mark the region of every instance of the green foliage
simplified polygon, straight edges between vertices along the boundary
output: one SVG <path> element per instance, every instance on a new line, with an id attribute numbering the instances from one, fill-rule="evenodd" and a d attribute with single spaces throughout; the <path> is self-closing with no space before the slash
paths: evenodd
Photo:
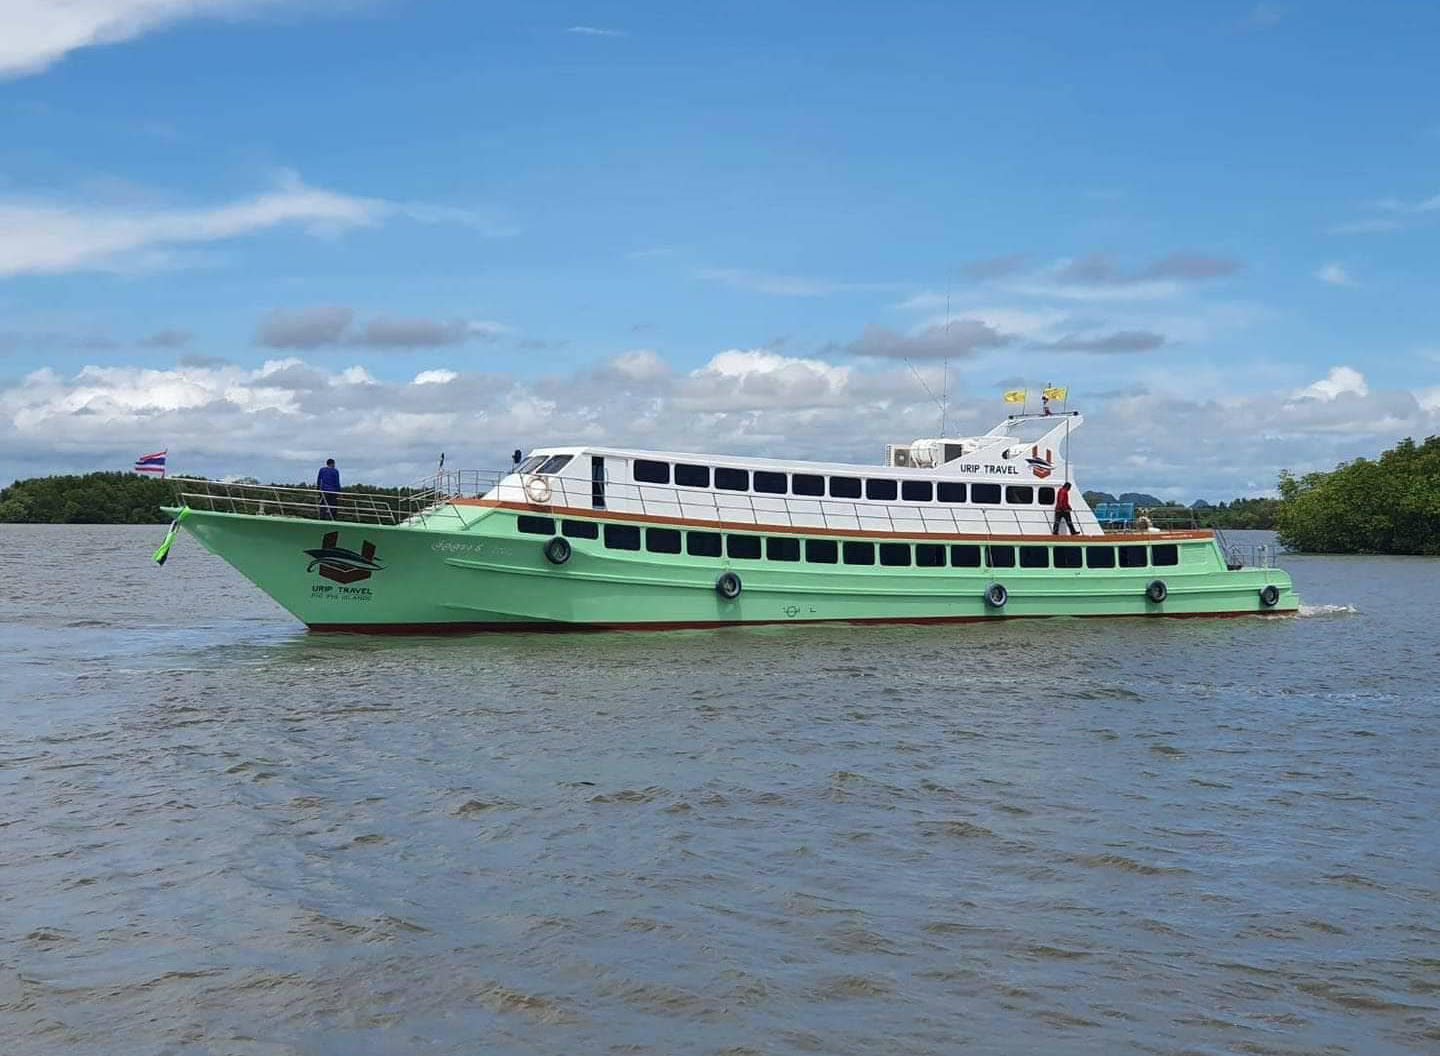
<path id="1" fill-rule="evenodd" d="M 1202 500 L 1192 507 L 1197 524 L 1201 527 L 1228 529 L 1272 529 L 1278 512 L 1282 505 L 1282 500 L 1273 498 L 1237 498 L 1231 501 L 1212 505 Z"/>
<path id="2" fill-rule="evenodd" d="M 1299 478 L 1284 472 L 1279 483 L 1283 503 L 1274 523 L 1281 542 L 1291 549 L 1308 552 L 1410 554 L 1440 555 L 1440 437 L 1433 436 L 1418 445 L 1408 437 L 1376 460 L 1358 459 L 1327 473 L 1312 473 Z"/>
<path id="3" fill-rule="evenodd" d="M 22 480 L 0 491 L 0 523 L 111 523 L 134 524 L 164 523 L 168 520 L 159 507 L 176 503 L 176 493 L 173 481 L 123 472 L 99 472 L 78 476 L 54 476 Z"/>
<path id="4" fill-rule="evenodd" d="M 185 478 L 178 476 L 163 480 L 137 474 L 120 472 L 99 472 L 78 476 L 57 476 L 32 478 L 18 482 L 0 492 L 0 523 L 95 523 L 148 524 L 165 523 L 169 520 L 160 507 L 178 505 L 179 486 Z M 345 494 L 372 496 L 398 506 L 398 497 L 408 494 L 412 489 L 353 485 L 343 489 Z M 289 484 L 280 486 L 313 489 L 313 485 Z"/>

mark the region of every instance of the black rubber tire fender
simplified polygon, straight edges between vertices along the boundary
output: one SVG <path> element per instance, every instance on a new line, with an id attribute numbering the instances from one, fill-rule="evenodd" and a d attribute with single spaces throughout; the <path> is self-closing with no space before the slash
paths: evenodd
<path id="1" fill-rule="evenodd" d="M 1154 579 L 1146 586 L 1146 595 L 1151 602 L 1158 604 L 1164 602 L 1168 595 L 1168 588 L 1165 582 L 1160 579 Z"/>
<path id="2" fill-rule="evenodd" d="M 562 565 L 569 561 L 572 554 L 572 546 L 565 537 L 555 536 L 546 542 L 543 549 L 544 555 L 549 562 L 555 565 Z"/>
<path id="3" fill-rule="evenodd" d="M 988 606 L 997 609 L 1003 608 L 1008 600 L 1008 591 L 1001 583 L 991 583 L 985 594 L 985 601 Z"/>
<path id="4" fill-rule="evenodd" d="M 1277 604 L 1280 599 L 1280 592 L 1278 587 L 1273 584 L 1268 584 L 1260 590 L 1260 600 L 1263 606 L 1267 608 L 1272 608 Z"/>
<path id="5" fill-rule="evenodd" d="M 739 596 L 743 588 L 740 576 L 730 570 L 721 574 L 715 582 L 715 591 L 723 598 L 727 600 L 733 600 Z"/>

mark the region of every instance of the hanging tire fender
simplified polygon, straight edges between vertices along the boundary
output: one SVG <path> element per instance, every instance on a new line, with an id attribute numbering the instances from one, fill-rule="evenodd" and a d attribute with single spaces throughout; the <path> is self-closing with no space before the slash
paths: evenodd
<path id="1" fill-rule="evenodd" d="M 1278 587 L 1273 584 L 1268 584 L 1260 590 L 1259 596 L 1262 605 L 1267 608 L 1272 608 L 1277 604 L 1280 599 L 1280 591 Z"/>
<path id="2" fill-rule="evenodd" d="M 742 582 L 738 574 L 728 571 L 721 574 L 715 582 L 715 591 L 722 599 L 733 600 L 739 596 L 743 588 Z"/>
<path id="3" fill-rule="evenodd" d="M 1001 583 L 991 583 L 985 594 L 985 603 L 992 608 L 1002 609 L 1008 601 L 1008 591 Z"/>
<path id="4" fill-rule="evenodd" d="M 546 542 L 543 549 L 544 555 L 550 563 L 558 566 L 567 563 L 572 554 L 572 547 L 568 540 L 560 536 L 555 536 Z"/>
<path id="5" fill-rule="evenodd" d="M 1168 595 L 1168 588 L 1165 582 L 1160 579 L 1150 581 L 1146 588 L 1146 594 L 1149 600 L 1157 604 L 1164 602 Z"/>

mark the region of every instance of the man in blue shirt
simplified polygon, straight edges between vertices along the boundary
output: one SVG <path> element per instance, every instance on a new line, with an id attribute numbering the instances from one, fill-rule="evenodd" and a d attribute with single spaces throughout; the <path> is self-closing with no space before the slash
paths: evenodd
<path id="1" fill-rule="evenodd" d="M 319 471 L 317 477 L 317 486 L 320 490 L 322 500 L 321 515 L 326 519 L 334 520 L 336 516 L 336 510 L 338 506 L 338 495 L 341 489 L 340 478 L 334 459 L 330 457 Z"/>

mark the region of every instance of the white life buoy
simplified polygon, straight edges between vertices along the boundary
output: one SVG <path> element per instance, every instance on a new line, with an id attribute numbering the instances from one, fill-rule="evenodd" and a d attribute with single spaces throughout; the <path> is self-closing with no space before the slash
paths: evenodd
<path id="1" fill-rule="evenodd" d="M 552 496 L 552 489 L 547 479 L 537 476 L 530 476 L 525 481 L 523 487 L 527 497 L 533 502 L 539 504 L 547 504 Z"/>

